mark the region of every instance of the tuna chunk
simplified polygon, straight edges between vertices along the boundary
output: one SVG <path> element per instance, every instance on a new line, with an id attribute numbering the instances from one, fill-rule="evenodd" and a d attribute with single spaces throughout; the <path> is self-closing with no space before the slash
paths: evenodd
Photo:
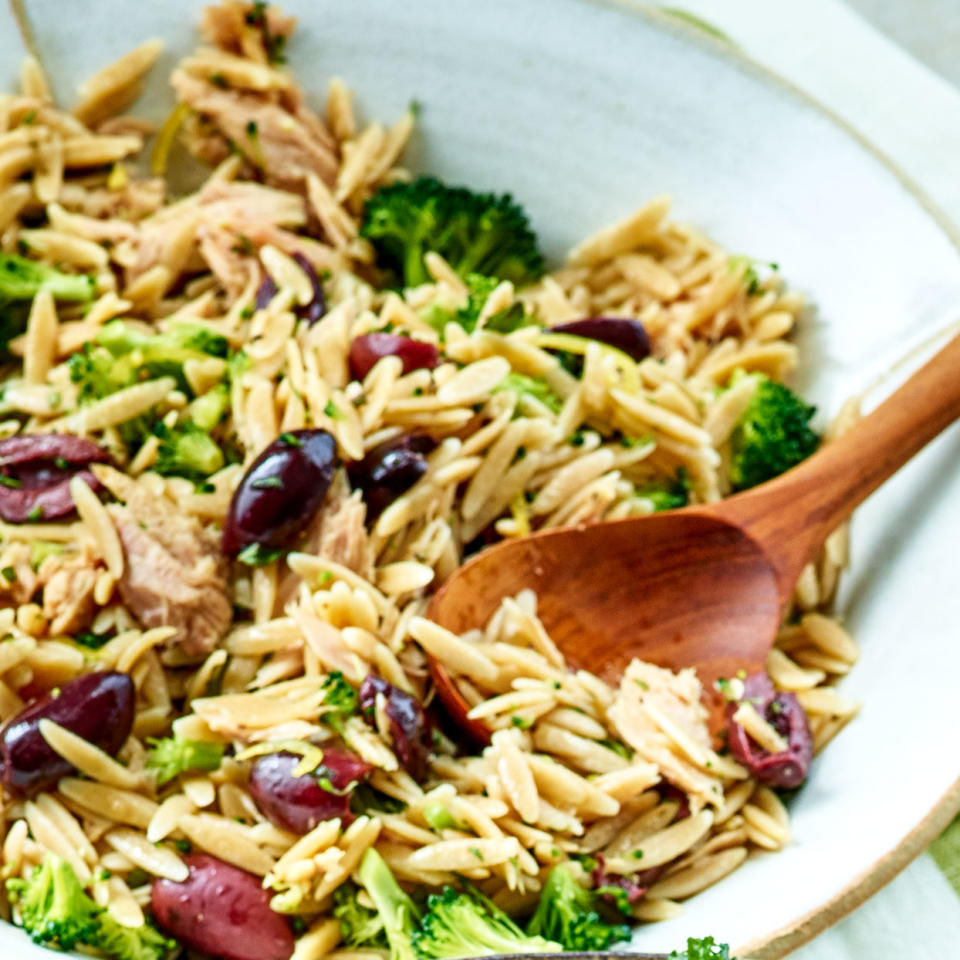
<path id="1" fill-rule="evenodd" d="M 267 62 L 271 51 L 267 49 L 267 40 L 271 37 L 275 45 L 278 38 L 287 39 L 296 27 L 296 18 L 284 15 L 278 7 L 264 4 L 258 11 L 254 4 L 237 0 L 227 0 L 204 8 L 201 30 L 206 39 L 225 51 L 261 62 Z"/>
<path id="2" fill-rule="evenodd" d="M 310 525 L 304 551 L 316 554 L 346 567 L 371 580 L 373 571 L 373 559 L 366 528 L 366 506 L 358 492 L 351 494 L 341 475 L 327 500 Z"/>
<path id="3" fill-rule="evenodd" d="M 39 571 L 40 579 L 45 582 L 43 589 L 43 615 L 50 623 L 50 635 L 72 635 L 86 629 L 92 621 L 95 611 L 94 591 L 98 571 L 96 563 L 90 556 L 82 555 L 63 560 L 59 557 L 48 558 Z"/>
<path id="4" fill-rule="evenodd" d="M 335 182 L 339 164 L 335 143 L 320 121 L 301 106 L 294 113 L 258 94 L 229 89 L 221 89 L 182 70 L 176 70 L 171 79 L 179 101 L 188 105 L 217 129 L 227 143 L 232 143 L 263 176 L 267 183 L 295 190 L 303 190 L 305 177 L 312 172 L 330 186 Z"/>
<path id="5" fill-rule="evenodd" d="M 145 628 L 172 626 L 179 630 L 170 640 L 163 657 L 166 662 L 182 662 L 201 658 L 211 651 L 229 627 L 232 619 L 232 607 L 227 591 L 225 562 L 216 535 L 202 526 L 195 518 L 185 515 L 167 498 L 153 494 L 145 485 L 131 481 L 114 470 L 101 478 L 115 495 L 126 501 L 125 505 L 112 505 L 108 508 L 120 537 L 125 559 L 123 575 L 117 586 L 125 604 Z"/>
<path id="6" fill-rule="evenodd" d="M 617 696 L 608 714 L 621 738 L 634 749 L 639 757 L 657 766 L 663 779 L 689 795 L 693 812 L 698 812 L 705 804 L 720 805 L 724 798 L 723 777 L 745 778 L 747 772 L 728 759 L 719 757 L 712 749 L 707 723 L 707 712 L 701 703 L 701 684 L 692 668 L 676 672 L 634 659 L 625 672 Z"/>

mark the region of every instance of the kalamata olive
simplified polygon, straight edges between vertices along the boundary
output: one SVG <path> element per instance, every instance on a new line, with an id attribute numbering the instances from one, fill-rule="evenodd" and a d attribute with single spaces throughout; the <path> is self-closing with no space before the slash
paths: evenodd
<path id="1" fill-rule="evenodd" d="M 31 520 L 56 519 L 70 514 L 75 508 L 68 484 L 74 476 L 79 476 L 96 492 L 102 487 L 88 468 L 92 462 L 110 462 L 109 454 L 92 440 L 65 434 L 26 435 L 11 436 L 0 441 L 0 516 L 8 522 L 21 523 Z"/>
<path id="2" fill-rule="evenodd" d="M 642 323 L 634 319 L 603 317 L 592 317 L 561 324 L 551 328 L 551 332 L 570 334 L 602 342 L 627 354 L 635 361 L 639 362 L 650 354 L 651 348 L 649 337 Z"/>
<path id="3" fill-rule="evenodd" d="M 368 517 L 374 518 L 425 474 L 427 467 L 426 457 L 437 445 L 433 438 L 420 434 L 409 434 L 387 440 L 368 451 L 364 458 L 348 466 L 348 474 L 352 488 L 361 490 L 367 507 Z"/>
<path id="4" fill-rule="evenodd" d="M 270 754 L 257 759 L 251 769 L 249 784 L 251 794 L 258 807 L 271 822 L 282 828 L 298 834 L 305 834 L 323 821 L 339 817 L 344 827 L 354 820 L 349 808 L 351 786 L 365 778 L 373 768 L 355 754 L 345 749 L 324 747 L 322 766 L 299 777 L 293 773 L 302 758 L 289 753 Z"/>
<path id="5" fill-rule="evenodd" d="M 225 554 L 235 556 L 246 547 L 256 544 L 269 548 L 278 549 L 289 545 L 292 539 L 305 528 L 324 499 L 339 463 L 336 453 L 336 440 L 329 432 L 319 429 L 302 429 L 282 434 L 259 455 L 246 472 L 232 498 L 222 538 L 222 547 Z"/>
<path id="6" fill-rule="evenodd" d="M 319 276 L 310 261 L 301 253 L 294 253 L 292 257 L 306 274 L 310 280 L 313 292 L 313 297 L 309 303 L 296 308 L 296 315 L 307 322 L 308 326 L 311 326 L 322 318 L 327 312 L 326 299 Z"/>
<path id="7" fill-rule="evenodd" d="M 384 679 L 373 675 L 369 675 L 364 679 L 359 692 L 359 705 L 368 720 L 373 723 L 377 694 L 384 694 L 385 708 L 393 750 L 404 769 L 418 782 L 426 781 L 432 741 L 432 724 L 422 705 L 414 696 L 401 690 Z"/>
<path id="8" fill-rule="evenodd" d="M 55 785 L 59 779 L 75 772 L 75 768 L 51 749 L 40 733 L 39 720 L 48 719 L 115 756 L 131 734 L 134 716 L 135 687 L 129 676 L 114 670 L 83 675 L 64 685 L 56 696 L 52 693 L 29 705 L 6 724 L 0 732 L 0 753 L 3 785 L 12 793 L 19 796 L 30 797 Z"/>
<path id="9" fill-rule="evenodd" d="M 151 905 L 158 924 L 184 946 L 223 960 L 289 960 L 294 950 L 294 937 L 287 919 L 270 908 L 271 891 L 262 888 L 261 878 L 206 854 L 192 854 L 183 858 L 189 869 L 189 877 L 181 882 L 158 878 L 152 885 Z"/>
<path id="10" fill-rule="evenodd" d="M 294 305 L 295 316 L 306 321 L 310 327 L 324 316 L 327 310 L 325 296 L 320 279 L 313 266 L 302 253 L 294 253 L 292 257 L 306 274 L 310 281 L 313 291 L 313 298 L 305 305 Z M 266 308 L 279 291 L 276 284 L 269 275 L 265 275 L 258 288 L 255 300 L 255 306 L 257 310 Z"/>
<path id="11" fill-rule="evenodd" d="M 417 369 L 432 369 L 439 364 L 439 352 L 433 344 L 406 336 L 389 333 L 380 332 L 366 334 L 356 337 L 351 343 L 348 359 L 351 376 L 356 380 L 362 380 L 382 357 L 389 356 L 399 356 L 402 362 L 402 372 L 405 374 Z"/>
<path id="12" fill-rule="evenodd" d="M 262 280 L 257 290 L 255 302 L 255 306 L 257 310 L 265 309 L 270 303 L 276 295 L 278 291 L 276 284 L 269 275 L 265 275 Z"/>
<path id="13" fill-rule="evenodd" d="M 648 887 L 652 886 L 669 865 L 668 863 L 627 875 L 609 873 L 605 871 L 605 859 L 602 853 L 595 856 L 597 864 L 592 873 L 593 888 L 601 891 L 605 888 L 618 888 L 626 893 L 627 902 L 632 905 L 646 895 Z M 601 893 L 604 899 L 613 905 L 617 905 L 617 898 L 613 895 L 616 891 L 612 893 Z"/>
<path id="14" fill-rule="evenodd" d="M 754 741 L 743 727 L 732 719 L 739 703 L 728 704 L 728 742 L 733 757 L 746 767 L 758 782 L 774 788 L 796 788 L 806 779 L 813 754 L 813 740 L 807 717 L 795 694 L 791 692 L 776 692 L 767 674 L 757 673 L 749 676 L 744 682 L 744 700 L 752 703 L 758 712 L 788 742 L 788 749 L 780 753 L 770 753 Z"/>

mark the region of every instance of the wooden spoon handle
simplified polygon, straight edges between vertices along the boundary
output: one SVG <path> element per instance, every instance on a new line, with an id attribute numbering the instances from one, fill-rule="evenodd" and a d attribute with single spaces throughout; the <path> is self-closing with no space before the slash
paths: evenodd
<path id="1" fill-rule="evenodd" d="M 782 598 L 787 601 L 804 566 L 814 557 L 829 533 L 873 491 L 960 416 L 960 335 L 956 336 L 888 398 L 843 435 L 794 468 L 774 480 L 724 501 L 717 513 L 743 527 L 766 550 L 777 572 Z"/>

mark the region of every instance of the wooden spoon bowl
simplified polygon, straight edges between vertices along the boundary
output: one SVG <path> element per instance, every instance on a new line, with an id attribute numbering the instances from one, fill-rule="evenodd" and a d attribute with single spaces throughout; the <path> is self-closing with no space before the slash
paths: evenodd
<path id="1" fill-rule="evenodd" d="M 803 567 L 818 553 L 827 535 L 871 492 L 960 415 L 960 340 L 958 336 L 873 412 L 844 435 L 777 479 L 720 502 L 589 526 L 552 530 L 502 542 L 481 552 L 456 571 L 432 598 L 428 617 L 458 634 L 485 624 L 503 599 L 529 587 L 537 593 L 539 617 L 572 669 L 584 668 L 615 685 L 632 658 L 639 658 L 672 669 L 695 667 L 703 684 L 715 732 L 721 723 L 720 699 L 713 686 L 718 678 L 762 671 Z M 442 665 L 433 660 L 429 665 L 438 695 L 453 718 L 475 741 L 489 741 L 489 729 L 467 716 L 468 704 Z"/>

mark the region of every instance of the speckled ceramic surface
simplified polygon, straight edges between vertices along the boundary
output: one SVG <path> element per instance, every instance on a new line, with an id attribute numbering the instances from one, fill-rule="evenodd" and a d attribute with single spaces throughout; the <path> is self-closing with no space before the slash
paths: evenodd
<path id="1" fill-rule="evenodd" d="M 660 192 L 675 196 L 677 217 L 693 222 L 735 251 L 777 261 L 791 284 L 808 294 L 812 307 L 800 335 L 805 389 L 827 414 L 886 369 L 894 358 L 960 314 L 960 253 L 935 220 L 886 166 L 814 106 L 710 41 L 698 41 L 631 6 L 582 0 L 407 0 L 302 0 L 285 4 L 302 19 L 290 60 L 304 88 L 319 98 L 331 73 L 343 76 L 357 89 L 365 113 L 390 121 L 414 98 L 424 105 L 411 163 L 454 181 L 511 191 L 524 203 L 554 258 L 579 237 Z M 795 841 L 781 854 L 756 857 L 732 877 L 689 903 L 683 918 L 639 930 L 633 946 L 641 950 L 672 949 L 690 935 L 712 934 L 758 956 L 778 956 L 790 940 L 821 928 L 897 867 L 958 805 L 955 734 L 960 724 L 958 619 L 956 533 L 960 519 L 960 433 L 947 433 L 864 506 L 855 524 L 854 562 L 842 594 L 841 609 L 862 645 L 863 657 L 842 691 L 865 704 L 862 714 L 814 765 L 809 784 L 792 805 Z M 200 2 L 181 0 L 136 4 L 119 0 L 25 0 L 33 34 L 62 100 L 70 102 L 76 82 L 147 36 L 162 36 L 169 46 L 149 85 L 144 112 L 159 120 L 169 108 L 165 77 L 176 57 L 191 48 Z M 14 82 L 22 49 L 6 9 L 0 9 L 0 71 L 5 86 Z M 0 925 L 0 957 L 39 960 L 49 955 Z"/>

